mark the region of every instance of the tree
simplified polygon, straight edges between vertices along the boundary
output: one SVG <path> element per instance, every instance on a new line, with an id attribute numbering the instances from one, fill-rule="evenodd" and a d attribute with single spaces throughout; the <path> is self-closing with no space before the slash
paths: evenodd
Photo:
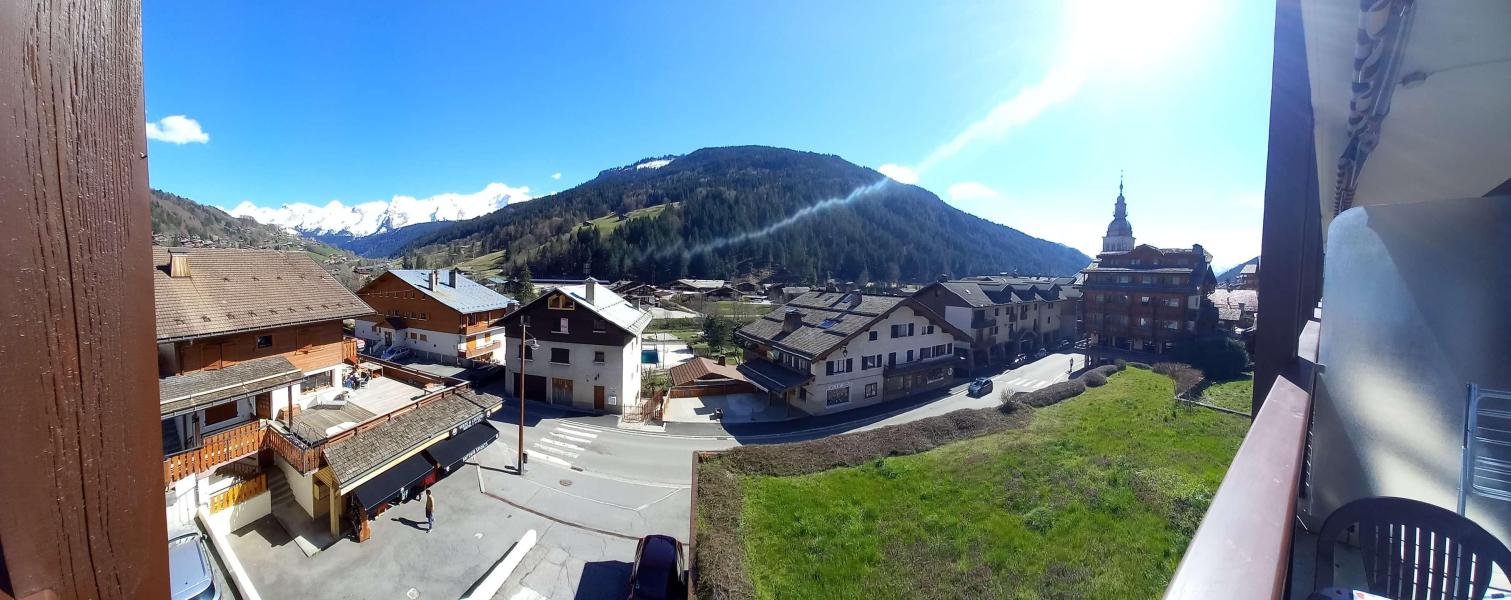
<path id="1" fill-rule="evenodd" d="M 515 299 L 522 304 L 528 303 L 536 298 L 537 294 L 533 284 L 532 275 L 529 265 L 525 264 L 521 268 L 515 277 L 514 290 Z"/>
<path id="2" fill-rule="evenodd" d="M 703 328 L 704 336 L 712 353 L 719 353 L 730 340 L 733 332 L 733 324 L 728 320 L 716 315 L 711 315 L 705 318 Z"/>
<path id="3" fill-rule="evenodd" d="M 1188 334 L 1177 340 L 1177 358 L 1201 370 L 1207 375 L 1216 379 L 1226 379 L 1238 376 L 1248 367 L 1249 357 L 1242 343 L 1228 335 L 1218 333 L 1196 337 Z"/>

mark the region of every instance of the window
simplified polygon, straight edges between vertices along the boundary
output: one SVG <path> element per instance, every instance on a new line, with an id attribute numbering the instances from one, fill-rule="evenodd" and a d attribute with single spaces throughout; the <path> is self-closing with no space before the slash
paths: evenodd
<path id="1" fill-rule="evenodd" d="M 534 348 L 528 345 L 524 345 L 524 360 L 533 360 L 533 352 Z"/>
<path id="2" fill-rule="evenodd" d="M 428 313 L 424 312 L 420 312 L 422 313 L 419 313 L 419 319 L 422 320 L 428 320 Z"/>
<path id="3" fill-rule="evenodd" d="M 428 341 L 427 334 L 419 334 L 419 340 L 422 341 Z"/>
<path id="4" fill-rule="evenodd" d="M 559 318 L 557 326 L 556 333 L 569 333 L 569 320 L 566 318 Z"/>
<path id="5" fill-rule="evenodd" d="M 950 369 L 945 368 L 939 368 L 937 369 L 933 369 L 928 372 L 925 379 L 926 383 L 935 383 L 945 379 Z"/>
<path id="6" fill-rule="evenodd" d="M 1140 301 L 1140 305 L 1149 305 L 1152 299 L 1148 296 L 1141 296 Z"/>
<path id="7" fill-rule="evenodd" d="M 911 336 L 915 335 L 915 324 L 911 322 L 907 324 L 907 336 Z"/>
<path id="8" fill-rule="evenodd" d="M 1131 282 L 1130 276 L 1125 275 L 1121 275 L 1117 277 L 1117 283 L 1127 284 Z"/>
<path id="9" fill-rule="evenodd" d="M 1165 321 L 1165 329 L 1170 330 L 1179 330 L 1179 323 L 1176 321 L 1170 320 L 1172 321 Z"/>
<path id="10" fill-rule="evenodd" d="M 239 402 L 228 402 L 226 403 L 210 407 L 204 410 L 204 425 L 210 426 L 234 419 L 239 415 L 238 406 Z"/>
<path id="11" fill-rule="evenodd" d="M 1130 264 L 1136 266 L 1141 264 L 1141 259 L 1140 259 L 1135 258 L 1130 260 Z"/>
<path id="12" fill-rule="evenodd" d="M 869 398 L 876 396 L 878 392 L 878 383 L 869 383 L 865 385 L 864 392 L 864 397 Z"/>
<path id="13" fill-rule="evenodd" d="M 895 366 L 897 362 L 897 357 L 895 352 L 890 352 L 892 353 L 888 353 L 888 360 L 887 362 L 888 366 Z"/>
<path id="14" fill-rule="evenodd" d="M 862 370 L 866 370 L 881 367 L 881 355 L 862 356 Z"/>
<path id="15" fill-rule="evenodd" d="M 593 321 L 593 331 L 596 332 L 601 333 L 606 331 L 606 322 L 602 319 L 598 319 L 596 317 Z"/>
<path id="16" fill-rule="evenodd" d="M 806 401 L 808 396 L 807 388 L 800 388 L 799 393 L 799 399 L 802 401 Z"/>
<path id="17" fill-rule="evenodd" d="M 849 402 L 849 386 L 842 386 L 829 389 L 827 393 L 826 405 L 832 406 Z"/>
<path id="18" fill-rule="evenodd" d="M 925 328 L 925 334 L 934 334 L 935 332 L 935 326 L 931 324 Z"/>
<path id="19" fill-rule="evenodd" d="M 520 315 L 520 321 L 523 327 L 529 327 L 531 324 L 530 315 Z"/>
<path id="20" fill-rule="evenodd" d="M 268 348 L 272 346 L 272 335 L 260 335 L 256 337 L 256 342 L 255 344 L 256 348 Z"/>
<path id="21" fill-rule="evenodd" d="M 945 344 L 941 344 L 933 347 L 933 352 L 934 356 L 939 357 L 947 356 L 951 351 L 950 346 Z"/>
<path id="22" fill-rule="evenodd" d="M 1145 276 L 1141 278 L 1141 282 L 1146 285 L 1153 284 L 1155 279 L 1151 276 Z"/>
<path id="23" fill-rule="evenodd" d="M 1143 327 L 1148 327 L 1150 322 L 1148 317 L 1138 317 L 1138 327 L 1145 328 Z"/>
<path id="24" fill-rule="evenodd" d="M 566 348 L 552 348 L 551 351 L 550 362 L 558 364 L 570 364 L 570 349 Z"/>
<path id="25" fill-rule="evenodd" d="M 575 304 L 568 298 L 562 294 L 559 293 L 552 296 L 548 301 L 548 308 L 558 310 L 575 310 Z"/>
<path id="26" fill-rule="evenodd" d="M 869 341 L 877 341 L 879 336 L 877 331 L 869 331 L 869 335 L 868 337 Z"/>
<path id="27" fill-rule="evenodd" d="M 1102 303 L 1106 301 L 1106 297 L 1102 294 L 1098 294 L 1095 298 L 1095 302 Z"/>
<path id="28" fill-rule="evenodd" d="M 417 340 L 418 338 L 418 334 L 414 332 L 409 332 L 408 335 L 408 339 L 413 340 Z"/>
<path id="29" fill-rule="evenodd" d="M 850 372 L 853 370 L 853 359 L 848 358 L 840 360 L 834 360 L 826 361 L 826 375 L 831 375 Z"/>
<path id="30" fill-rule="evenodd" d="M 606 362 L 606 357 L 605 352 L 601 351 L 594 351 L 594 362 L 598 364 L 602 364 Z"/>
<path id="31" fill-rule="evenodd" d="M 925 360 L 929 359 L 933 356 L 931 347 L 924 347 L 920 349 L 920 359 Z"/>
<path id="32" fill-rule="evenodd" d="M 906 354 L 906 362 L 914 362 L 914 350 L 908 350 Z"/>
<path id="33" fill-rule="evenodd" d="M 1168 298 L 1164 300 L 1167 307 L 1180 307 L 1180 302 L 1179 298 Z"/>
<path id="34" fill-rule="evenodd" d="M 307 393 L 326 388 L 331 387 L 333 379 L 332 372 L 328 370 L 323 372 L 307 376 L 300 380 L 300 393 Z"/>

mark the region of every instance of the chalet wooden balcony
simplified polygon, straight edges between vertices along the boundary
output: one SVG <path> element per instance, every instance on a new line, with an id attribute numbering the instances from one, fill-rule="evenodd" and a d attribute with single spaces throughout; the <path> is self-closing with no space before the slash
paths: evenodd
<path id="1" fill-rule="evenodd" d="M 227 430 L 204 436 L 198 447 L 164 457 L 164 471 L 165 483 L 169 484 L 185 477 L 210 470 L 215 467 L 255 453 L 262 448 L 265 425 L 263 421 L 253 421 Z"/>
<path id="2" fill-rule="evenodd" d="M 264 447 L 271 450 L 302 474 L 309 474 L 321 467 L 322 451 L 321 447 L 314 447 L 304 442 L 294 435 L 288 432 L 281 422 L 270 422 L 270 426 L 266 432 L 264 443 Z"/>
<path id="3" fill-rule="evenodd" d="M 496 340 L 490 343 L 478 346 L 474 348 L 466 348 L 464 352 L 464 356 L 469 359 L 501 349 L 503 346 L 502 340 Z"/>
<path id="4" fill-rule="evenodd" d="M 359 361 L 357 347 L 357 339 L 353 337 L 344 337 L 342 343 L 342 361 L 348 364 L 357 364 Z"/>

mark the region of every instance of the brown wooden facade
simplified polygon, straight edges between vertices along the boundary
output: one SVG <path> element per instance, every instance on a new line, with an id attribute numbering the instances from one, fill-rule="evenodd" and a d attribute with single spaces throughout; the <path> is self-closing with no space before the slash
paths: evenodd
<path id="1" fill-rule="evenodd" d="M 1130 251 L 1106 252 L 1099 255 L 1097 263 L 1086 271 L 1082 301 L 1084 316 L 1082 326 L 1090 339 L 1092 354 L 1104 351 L 1163 355 L 1174 353 L 1180 340 L 1190 334 L 1209 333 L 1216 322 L 1207 297 L 1216 285 L 1204 252 L 1197 246 L 1192 249 L 1161 249 L 1143 244 Z"/>
<path id="2" fill-rule="evenodd" d="M 267 329 L 163 344 L 172 348 L 159 348 L 159 375 L 165 377 L 203 370 L 224 368 L 238 363 L 278 355 L 282 355 L 302 371 L 314 371 L 330 367 L 354 356 L 354 347 L 347 348 L 352 343 L 344 339 L 344 330 L 340 321 L 328 321 L 305 325 Z"/>
<path id="3" fill-rule="evenodd" d="M 393 320 L 404 327 L 443 332 L 454 332 L 464 335 L 472 335 L 496 326 L 496 322 L 508 313 L 508 309 L 499 309 L 470 313 L 463 313 L 435 299 L 391 273 L 384 273 L 358 290 L 358 296 L 375 310 L 376 315 Z"/>

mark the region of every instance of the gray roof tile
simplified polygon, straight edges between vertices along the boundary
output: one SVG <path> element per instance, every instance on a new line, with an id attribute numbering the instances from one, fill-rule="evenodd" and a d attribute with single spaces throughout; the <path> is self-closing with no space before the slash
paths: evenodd
<path id="1" fill-rule="evenodd" d="M 437 284 L 432 290 L 429 283 L 430 269 L 401 269 L 388 271 L 409 285 L 451 308 L 465 314 L 500 309 L 518 302 L 458 273 L 455 286 L 449 284 L 450 269 L 434 270 L 437 274 Z"/>
<path id="2" fill-rule="evenodd" d="M 230 333 L 349 318 L 371 314 L 372 310 L 303 252 L 239 249 L 182 248 L 189 255 L 190 277 L 171 278 L 168 271 L 169 248 L 153 247 L 153 272 L 157 337 L 159 341 L 190 339 Z"/>
<path id="3" fill-rule="evenodd" d="M 324 455 L 339 487 L 343 488 L 403 454 L 420 449 L 429 441 L 444 434 L 497 402 L 494 398 L 464 390 L 460 390 L 372 428 L 325 445 Z"/>
<path id="4" fill-rule="evenodd" d="M 161 413 L 166 415 L 264 391 L 298 382 L 304 374 L 284 356 L 273 356 L 239 363 L 217 370 L 203 370 L 159 379 Z"/>

